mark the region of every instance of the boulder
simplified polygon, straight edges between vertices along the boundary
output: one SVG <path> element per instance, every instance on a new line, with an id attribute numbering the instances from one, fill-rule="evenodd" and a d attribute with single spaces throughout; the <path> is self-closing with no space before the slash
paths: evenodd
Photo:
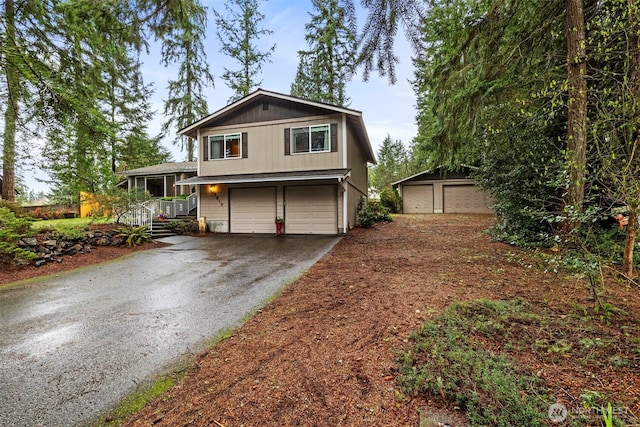
<path id="1" fill-rule="evenodd" d="M 34 247 L 38 245 L 38 241 L 36 238 L 32 237 L 25 237 L 20 240 L 23 246 L 27 246 Z"/>

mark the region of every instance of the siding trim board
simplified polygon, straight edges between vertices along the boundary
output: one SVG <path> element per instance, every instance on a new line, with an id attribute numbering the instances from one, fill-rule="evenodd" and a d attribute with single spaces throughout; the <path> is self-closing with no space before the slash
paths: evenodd
<path id="1" fill-rule="evenodd" d="M 276 182 L 297 181 L 316 180 L 335 179 L 333 180 L 343 181 L 349 178 L 351 169 L 331 169 L 329 170 L 318 170 L 285 172 L 253 174 L 230 175 L 208 176 L 198 176 L 176 182 L 177 185 L 206 184 L 204 185 L 223 184 L 255 183 L 268 182 Z"/>

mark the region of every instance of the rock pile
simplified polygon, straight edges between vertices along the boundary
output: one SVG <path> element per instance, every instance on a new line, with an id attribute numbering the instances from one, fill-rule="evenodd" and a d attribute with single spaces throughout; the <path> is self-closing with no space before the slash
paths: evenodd
<path id="1" fill-rule="evenodd" d="M 50 233 L 46 233 L 31 237 L 24 237 L 19 242 L 20 247 L 36 254 L 39 257 L 34 261 L 34 265 L 41 266 L 49 262 L 62 262 L 63 256 L 72 256 L 76 254 L 91 252 L 92 248 L 98 246 L 118 246 L 123 245 L 125 241 L 116 230 L 106 230 L 104 231 L 92 231 L 88 232 L 85 238 L 71 240 L 56 238 Z"/>

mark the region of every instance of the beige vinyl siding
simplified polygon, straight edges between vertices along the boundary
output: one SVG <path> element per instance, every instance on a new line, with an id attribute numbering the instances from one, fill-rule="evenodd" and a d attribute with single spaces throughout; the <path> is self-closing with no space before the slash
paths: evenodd
<path id="1" fill-rule="evenodd" d="M 317 185 L 315 186 L 293 186 L 285 187 L 285 232 L 288 234 L 336 234 L 338 230 L 338 214 L 336 192 L 336 185 Z"/>
<path id="2" fill-rule="evenodd" d="M 349 129 L 347 143 L 347 156 L 348 164 L 351 169 L 350 177 L 348 181 L 346 192 L 348 199 L 348 203 L 347 226 L 355 226 L 357 219 L 357 207 L 360 200 L 368 196 L 368 173 L 367 162 L 362 151 L 361 147 L 358 143 L 356 135 Z"/>
<path id="3" fill-rule="evenodd" d="M 216 232 L 228 232 L 228 214 L 229 210 L 228 199 L 228 189 L 222 185 L 217 185 L 215 193 L 211 193 L 209 185 L 199 185 L 199 217 L 205 217 L 211 231 Z"/>
<path id="4" fill-rule="evenodd" d="M 247 145 L 248 157 L 216 160 L 205 160 L 200 163 L 200 175 L 204 176 L 209 175 L 232 174 L 242 171 L 242 173 L 257 173 L 281 171 L 332 169 L 342 167 L 342 136 L 341 115 L 330 115 L 309 118 L 250 124 L 212 128 L 205 128 L 200 131 L 201 139 L 209 135 L 229 134 L 247 132 Z M 309 153 L 284 155 L 284 129 L 294 127 L 327 124 L 338 123 L 338 152 Z M 202 142 L 199 146 L 200 158 L 205 159 Z"/>
<path id="5" fill-rule="evenodd" d="M 409 214 L 422 213 L 434 213 L 434 205 L 433 201 L 434 197 L 434 185 L 406 185 L 402 187 L 403 209 L 403 213 Z"/>
<path id="6" fill-rule="evenodd" d="M 360 145 L 355 134 L 350 129 L 348 132 L 347 148 L 348 152 L 347 155 L 348 165 L 351 169 L 351 175 L 350 180 L 354 186 L 355 186 L 363 192 L 367 192 L 368 185 L 367 178 L 367 164 Z"/>

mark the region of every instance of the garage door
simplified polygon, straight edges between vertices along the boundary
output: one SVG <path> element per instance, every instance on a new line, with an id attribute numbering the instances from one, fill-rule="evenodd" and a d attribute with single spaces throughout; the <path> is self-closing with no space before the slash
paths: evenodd
<path id="1" fill-rule="evenodd" d="M 276 190 L 272 187 L 262 188 L 230 189 L 230 231 L 233 233 L 275 233 L 276 203 Z"/>
<path id="2" fill-rule="evenodd" d="M 486 196 L 486 193 L 474 185 L 461 185 L 457 186 L 444 186 L 444 213 L 493 213 L 488 207 L 491 203 Z"/>
<path id="3" fill-rule="evenodd" d="M 414 185 L 412 186 L 403 186 L 402 190 L 403 202 L 403 213 L 411 214 L 420 213 L 433 213 L 433 185 Z"/>
<path id="4" fill-rule="evenodd" d="M 305 186 L 287 187 L 285 191 L 285 232 L 289 234 L 337 234 L 337 205 L 336 188 L 332 185 L 327 185 L 323 186 Z"/>

